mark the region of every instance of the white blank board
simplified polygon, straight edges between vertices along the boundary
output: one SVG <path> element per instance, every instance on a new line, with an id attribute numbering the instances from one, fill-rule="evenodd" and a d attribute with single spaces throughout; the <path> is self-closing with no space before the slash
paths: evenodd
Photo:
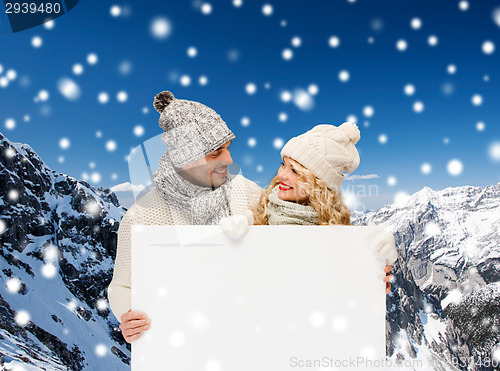
<path id="1" fill-rule="evenodd" d="M 355 358 L 359 369 L 363 369 L 362 362 L 385 360 L 385 303 L 384 262 L 375 257 L 371 241 L 376 229 L 372 227 L 332 226 L 252 226 L 247 234 L 239 240 L 233 240 L 223 234 L 218 226 L 139 226 L 132 226 L 132 309 L 146 313 L 151 318 L 151 328 L 132 345 L 132 370 L 205 371 L 276 371 L 301 369 L 314 370 L 347 369 Z"/>

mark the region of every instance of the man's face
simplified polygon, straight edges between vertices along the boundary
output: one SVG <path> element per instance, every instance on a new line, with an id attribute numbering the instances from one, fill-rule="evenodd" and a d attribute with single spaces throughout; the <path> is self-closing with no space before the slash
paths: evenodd
<path id="1" fill-rule="evenodd" d="M 211 187 L 218 187 L 224 183 L 228 174 L 227 167 L 233 162 L 228 148 L 232 141 L 229 141 L 213 152 L 198 160 L 182 167 L 181 170 L 180 175 L 192 183 L 200 186 Z"/>

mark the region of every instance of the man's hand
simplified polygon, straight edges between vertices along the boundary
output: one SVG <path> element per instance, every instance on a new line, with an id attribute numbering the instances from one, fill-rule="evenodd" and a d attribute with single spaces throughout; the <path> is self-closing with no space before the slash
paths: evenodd
<path id="1" fill-rule="evenodd" d="M 126 342 L 131 343 L 136 340 L 140 337 L 142 332 L 148 330 L 150 325 L 151 321 L 146 315 L 142 313 L 129 310 L 121 316 L 121 325 L 119 326 L 122 332 L 122 334 Z"/>
<path id="2" fill-rule="evenodd" d="M 388 294 L 390 293 L 391 283 L 393 279 L 393 275 L 389 273 L 392 269 L 392 266 L 390 265 L 386 265 L 384 269 L 384 271 L 386 274 L 386 275 L 383 279 L 384 282 L 386 282 L 386 294 Z"/>

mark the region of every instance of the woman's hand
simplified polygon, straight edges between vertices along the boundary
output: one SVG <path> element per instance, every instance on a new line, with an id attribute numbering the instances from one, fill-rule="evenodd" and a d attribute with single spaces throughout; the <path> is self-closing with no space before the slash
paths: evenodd
<path id="1" fill-rule="evenodd" d="M 142 313 L 129 310 L 121 316 L 121 323 L 120 328 L 123 336 L 126 342 L 130 343 L 136 340 L 140 337 L 142 332 L 148 330 L 150 326 L 151 321 L 146 315 Z"/>
<path id="2" fill-rule="evenodd" d="M 383 279 L 384 282 L 386 282 L 386 294 L 388 294 L 390 293 L 391 283 L 389 282 L 392 282 L 394 276 L 393 275 L 389 273 L 392 269 L 392 265 L 386 265 L 384 269 L 384 271 L 386 274 L 386 275 Z"/>

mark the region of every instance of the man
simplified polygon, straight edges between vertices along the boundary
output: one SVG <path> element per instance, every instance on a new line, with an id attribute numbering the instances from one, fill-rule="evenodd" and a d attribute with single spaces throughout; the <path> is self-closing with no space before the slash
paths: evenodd
<path id="1" fill-rule="evenodd" d="M 171 92 L 162 92 L 155 97 L 154 106 L 160 114 L 159 125 L 164 131 L 162 138 L 168 149 L 159 162 L 159 168 L 153 176 L 156 187 L 141 198 L 129 209 L 122 219 L 118 233 L 118 244 L 113 279 L 108 290 L 108 297 L 112 311 L 121 322 L 120 328 L 125 339 L 129 343 L 140 337 L 141 332 L 149 328 L 150 321 L 145 314 L 131 311 L 131 224 L 181 225 L 192 224 L 198 225 L 217 224 L 222 218 L 236 214 L 245 215 L 258 201 L 262 190 L 259 186 L 243 177 L 228 174 L 227 168 L 232 162 L 229 146 L 235 137 L 222 119 L 214 110 L 198 102 L 176 99 Z"/>
<path id="2" fill-rule="evenodd" d="M 159 125 L 164 131 L 162 139 L 169 149 L 160 159 L 158 168 L 153 177 L 156 187 L 141 198 L 130 208 L 121 220 L 118 235 L 118 243 L 113 278 L 108 290 L 108 297 L 112 311 L 121 323 L 120 328 L 125 339 L 129 343 L 139 338 L 142 332 L 149 329 L 150 319 L 143 313 L 131 311 L 131 224 L 158 225 L 198 225 L 217 224 L 223 218 L 237 214 L 244 215 L 257 204 L 263 190 L 256 184 L 241 176 L 230 176 L 226 168 L 232 163 L 229 146 L 235 137 L 220 116 L 212 109 L 198 102 L 176 99 L 171 92 L 162 92 L 155 97 L 154 106 L 160 114 Z M 386 293 L 390 288 L 390 282 L 392 276 L 388 273 L 393 267 L 386 266 Z"/>

